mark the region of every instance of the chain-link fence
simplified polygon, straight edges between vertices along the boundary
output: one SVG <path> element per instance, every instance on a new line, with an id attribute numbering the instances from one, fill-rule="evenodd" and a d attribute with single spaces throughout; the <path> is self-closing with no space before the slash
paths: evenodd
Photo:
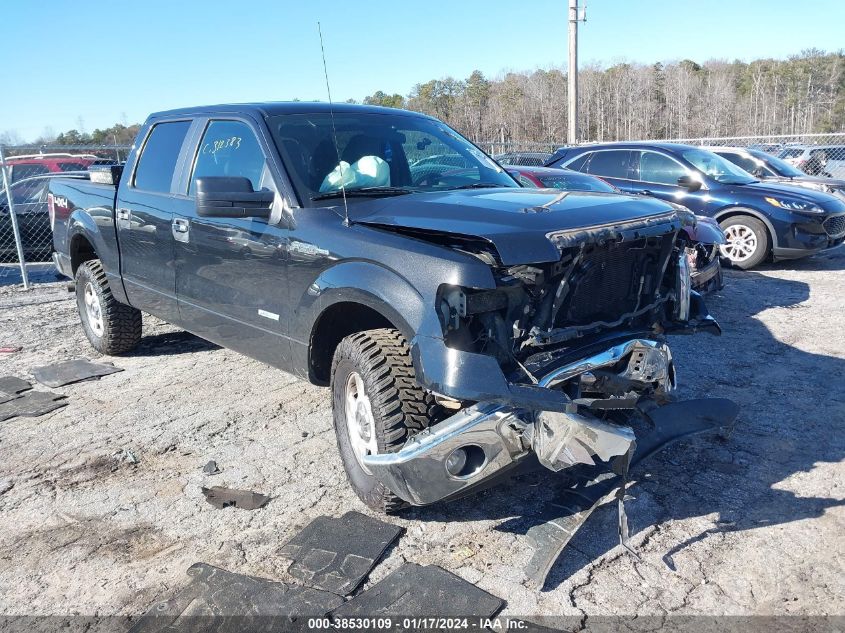
<path id="1" fill-rule="evenodd" d="M 845 132 L 840 133 L 769 136 L 714 137 L 675 139 L 652 139 L 651 142 L 669 142 L 708 147 L 733 147 L 765 152 L 787 162 L 799 170 L 811 175 L 841 179 L 845 179 Z M 559 147 L 566 146 L 565 142 L 486 141 L 478 144 L 504 164 L 535 166 L 543 165 Z"/>
<path id="2" fill-rule="evenodd" d="M 131 146 L 125 145 L 55 145 L 51 146 L 0 146 L 0 269 L 0 285 L 21 283 L 28 288 L 31 273 L 51 274 L 52 230 L 47 201 L 50 180 L 75 171 L 86 171 L 91 165 L 123 163 Z M 845 132 L 841 133 L 776 136 L 756 136 L 668 139 L 662 140 L 700 146 L 738 147 L 768 153 L 811 175 L 845 179 Z M 479 146 L 505 164 L 542 166 L 564 142 L 502 141 L 482 141 Z"/>
<path id="3" fill-rule="evenodd" d="M 0 146 L 0 238 L 0 285 L 22 283 L 25 289 L 29 286 L 31 272 L 49 273 L 53 247 L 51 221 L 47 201 L 50 180 L 71 173 L 84 172 L 93 165 L 118 164 L 125 160 L 129 147 L 120 145 L 102 146 L 73 145 L 69 146 Z"/>

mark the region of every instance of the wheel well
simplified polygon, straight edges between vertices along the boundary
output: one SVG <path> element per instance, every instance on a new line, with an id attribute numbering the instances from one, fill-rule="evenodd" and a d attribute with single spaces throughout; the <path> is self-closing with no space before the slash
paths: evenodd
<path id="1" fill-rule="evenodd" d="M 72 238 L 70 246 L 71 268 L 73 274 L 83 262 L 98 258 L 97 255 L 91 243 L 83 235 L 77 235 Z"/>
<path id="2" fill-rule="evenodd" d="M 737 208 L 726 211 L 720 214 L 715 218 L 719 223 L 732 217 L 743 216 L 747 216 L 755 219 L 761 222 L 765 228 L 769 239 L 769 245 L 770 249 L 776 246 L 776 238 L 768 221 L 758 215 L 758 214 L 742 208 Z"/>
<path id="3" fill-rule="evenodd" d="M 391 321 L 374 309 L 358 303 L 350 302 L 339 302 L 329 307 L 321 314 L 312 330 L 309 346 L 309 369 L 313 380 L 318 384 L 326 384 L 330 382 L 331 365 L 336 348 L 345 337 L 358 332 L 374 329 L 396 327 Z"/>

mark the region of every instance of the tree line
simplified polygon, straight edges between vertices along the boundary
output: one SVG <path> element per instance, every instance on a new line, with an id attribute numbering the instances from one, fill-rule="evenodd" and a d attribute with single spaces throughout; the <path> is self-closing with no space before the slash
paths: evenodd
<path id="1" fill-rule="evenodd" d="M 761 59 L 750 62 L 713 60 L 700 64 L 691 60 L 656 64 L 620 63 L 609 66 L 591 64 L 579 69 L 579 139 L 598 141 L 725 136 L 796 134 L 845 131 L 845 52 L 828 53 L 814 49 L 783 59 Z M 463 80 L 447 77 L 415 85 L 408 95 L 390 94 L 378 91 L 364 99 L 364 103 L 404 108 L 438 116 L 476 142 L 559 142 L 567 138 L 567 74 L 561 67 L 523 72 L 508 72 L 492 80 L 476 70 Z"/>
<path id="2" fill-rule="evenodd" d="M 749 62 L 713 60 L 700 64 L 691 60 L 649 64 L 623 62 L 607 66 L 595 63 L 581 67 L 579 74 L 579 140 L 598 141 L 821 133 L 845 131 L 845 51 L 830 53 L 814 49 L 783 59 L 760 59 Z M 363 103 L 416 110 L 438 117 L 476 142 L 528 142 L 557 144 L 567 138 L 567 76 L 563 67 L 520 72 L 507 72 L 493 79 L 476 70 L 465 79 L 446 77 L 416 84 L 406 96 L 378 91 L 364 98 Z M 117 124 L 88 133 L 74 129 L 55 135 L 47 131 L 31 145 L 131 145 L 140 125 Z M 0 134 L 0 144 L 17 145 L 12 134 Z"/>

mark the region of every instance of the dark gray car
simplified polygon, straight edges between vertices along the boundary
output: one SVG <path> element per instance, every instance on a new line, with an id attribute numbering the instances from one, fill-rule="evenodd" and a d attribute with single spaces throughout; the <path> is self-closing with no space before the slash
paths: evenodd
<path id="1" fill-rule="evenodd" d="M 834 194 L 845 197 L 845 180 L 808 174 L 782 159 L 760 150 L 748 148 L 712 146 L 707 149 L 725 158 L 760 180 L 789 184 Z"/>

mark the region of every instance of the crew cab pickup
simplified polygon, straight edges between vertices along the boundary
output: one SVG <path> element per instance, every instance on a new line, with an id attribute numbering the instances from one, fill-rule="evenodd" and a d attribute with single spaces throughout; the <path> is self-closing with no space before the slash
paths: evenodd
<path id="1" fill-rule="evenodd" d="M 388 511 L 461 495 L 532 455 L 551 470 L 632 455 L 636 442 L 630 421 L 671 400 L 675 375 L 666 335 L 720 330 L 698 294 L 691 290 L 684 227 L 696 220 L 684 207 L 644 196 L 523 188 L 492 159 L 442 122 L 422 114 L 367 106 L 292 103 L 200 107 L 153 114 L 144 125 L 124 167 L 107 167 L 86 179 L 61 178 L 50 183 L 49 201 L 58 269 L 74 278 L 81 323 L 93 347 L 105 354 L 129 353 L 141 338 L 142 313 L 152 314 L 209 340 L 331 389 L 338 447 L 352 487 L 367 506 Z"/>

